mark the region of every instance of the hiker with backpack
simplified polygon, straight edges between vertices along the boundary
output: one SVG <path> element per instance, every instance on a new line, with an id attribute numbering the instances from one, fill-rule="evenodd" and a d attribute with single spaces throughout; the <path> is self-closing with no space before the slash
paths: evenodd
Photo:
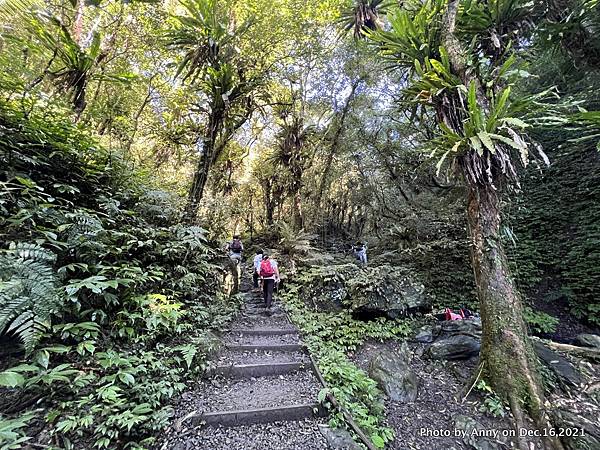
<path id="1" fill-rule="evenodd" d="M 263 255 L 263 251 L 261 249 L 257 249 L 256 254 L 253 261 L 253 268 L 254 266 L 253 275 L 253 283 L 254 289 L 258 289 L 259 287 L 260 268 L 262 260 Z"/>
<path id="2" fill-rule="evenodd" d="M 367 245 L 359 241 L 356 244 L 353 248 L 354 254 L 356 258 L 356 259 L 360 261 L 361 265 L 365 266 L 367 263 Z"/>
<path id="3" fill-rule="evenodd" d="M 240 263 L 241 259 L 243 250 L 243 245 L 239 235 L 234 235 L 232 242 L 227 244 L 227 249 L 229 252 L 229 257 L 234 260 Z"/>
<path id="4" fill-rule="evenodd" d="M 271 307 L 273 298 L 273 291 L 276 283 L 279 283 L 280 278 L 277 263 L 274 259 L 270 258 L 268 254 L 263 254 L 261 263 L 260 264 L 259 275 L 263 284 L 263 297 L 265 302 L 265 306 L 268 310 Z"/>

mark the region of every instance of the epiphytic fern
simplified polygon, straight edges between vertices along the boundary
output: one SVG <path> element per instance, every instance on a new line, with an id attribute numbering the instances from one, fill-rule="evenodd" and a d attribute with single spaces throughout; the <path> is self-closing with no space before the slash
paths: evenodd
<path id="1" fill-rule="evenodd" d="M 57 287 L 57 281 L 56 273 L 52 266 L 56 259 L 54 254 L 36 244 L 25 243 L 11 244 L 9 249 L 0 254 L 0 334 L 10 334 L 18 336 L 22 341 L 27 351 L 31 351 L 35 346 L 43 333 L 49 326 L 51 314 L 57 310 L 62 303 L 62 297 Z"/>

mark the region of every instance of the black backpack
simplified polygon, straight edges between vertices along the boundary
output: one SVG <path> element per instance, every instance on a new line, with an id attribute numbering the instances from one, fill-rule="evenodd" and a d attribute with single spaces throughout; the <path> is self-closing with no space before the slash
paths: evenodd
<path id="1" fill-rule="evenodd" d="M 231 250 L 235 252 L 238 252 L 242 250 L 242 244 L 240 240 L 238 239 L 234 239 L 230 247 Z"/>

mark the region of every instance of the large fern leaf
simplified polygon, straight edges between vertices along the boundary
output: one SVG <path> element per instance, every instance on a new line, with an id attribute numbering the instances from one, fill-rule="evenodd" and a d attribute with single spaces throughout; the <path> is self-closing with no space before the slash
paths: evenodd
<path id="1" fill-rule="evenodd" d="M 11 334 L 19 337 L 28 352 L 31 352 L 49 326 L 52 313 L 56 312 L 62 304 L 63 298 L 58 288 L 58 281 L 53 267 L 56 257 L 53 253 L 36 244 L 24 243 L 13 244 L 7 250 L 0 254 L 0 334 Z"/>

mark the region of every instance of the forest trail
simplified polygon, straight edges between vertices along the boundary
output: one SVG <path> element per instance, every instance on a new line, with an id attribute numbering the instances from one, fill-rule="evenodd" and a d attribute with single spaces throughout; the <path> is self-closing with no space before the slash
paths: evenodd
<path id="1" fill-rule="evenodd" d="M 194 389 L 183 394 L 176 406 L 176 421 L 161 444 L 155 447 L 166 450 L 221 449 L 234 450 L 271 449 L 288 450 L 327 449 L 327 443 L 319 427 L 325 425 L 326 421 L 318 416 L 317 398 L 321 385 L 311 369 L 311 361 L 304 351 L 297 329 L 290 323 L 276 298 L 269 314 L 265 308 L 260 292 L 253 292 L 247 269 L 242 276 L 241 291 L 244 301 L 239 315 L 222 334 L 224 346 L 214 361 L 216 365 L 208 378 L 201 381 Z"/>

